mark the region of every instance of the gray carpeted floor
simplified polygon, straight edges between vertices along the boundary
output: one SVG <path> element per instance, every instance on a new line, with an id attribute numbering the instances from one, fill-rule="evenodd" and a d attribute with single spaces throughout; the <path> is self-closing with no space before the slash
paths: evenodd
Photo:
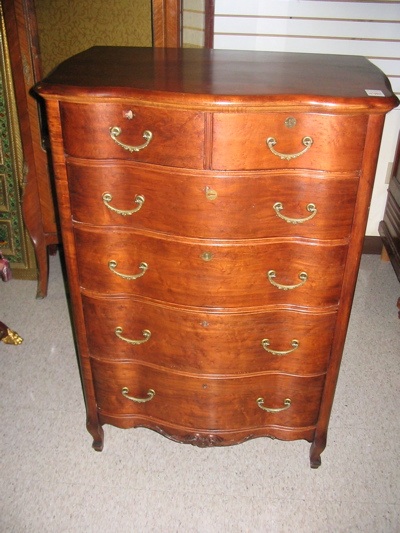
<path id="1" fill-rule="evenodd" d="M 0 532 L 56 532 L 163 532 L 350 532 L 400 532 L 400 321 L 397 316 L 396 302 L 400 294 L 400 286 L 389 263 L 381 263 L 379 256 L 363 256 L 353 310 L 328 438 L 320 470 L 309 469 L 309 443 L 258 439 L 234 447 L 201 449 L 175 443 L 147 429 L 122 430 L 105 426 L 105 451 L 97 453 L 91 449 L 91 438 L 85 428 L 85 413 L 59 258 L 51 257 L 49 295 L 45 300 L 35 300 L 36 282 L 18 280 L 0 284 L 0 319 L 25 339 L 20 347 L 0 345 L 1 421 L 0 466 Z"/>

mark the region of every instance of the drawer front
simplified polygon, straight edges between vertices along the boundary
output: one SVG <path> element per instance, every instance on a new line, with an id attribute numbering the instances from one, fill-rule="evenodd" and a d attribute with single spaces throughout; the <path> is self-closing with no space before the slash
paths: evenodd
<path id="1" fill-rule="evenodd" d="M 319 169 L 333 171 L 349 171 L 361 168 L 366 128 L 368 117 L 360 115 L 356 116 L 317 114 L 285 114 L 281 113 L 261 114 L 222 114 L 214 114 L 213 123 L 213 145 L 212 168 L 222 170 L 228 169 L 233 170 L 250 169 L 283 168 L 288 169 L 292 168 Z M 273 139 L 271 149 L 267 145 L 267 139 Z M 307 137 L 312 139 L 312 145 L 306 143 Z"/>
<path id="2" fill-rule="evenodd" d="M 271 425 L 285 427 L 301 427 L 314 426 L 317 422 L 319 407 L 325 376 L 303 377 L 274 374 L 220 378 L 195 377 L 188 374 L 174 372 L 150 366 L 132 363 L 114 363 L 91 359 L 95 391 L 98 409 L 105 414 L 122 415 L 136 415 L 196 429 L 219 430 L 255 428 Z M 282 410 L 275 412 L 264 411 L 257 402 L 260 398 L 262 407 Z M 125 397 L 122 392 L 123 388 L 126 395 L 136 399 L 148 401 L 138 403 Z"/>
<path id="3" fill-rule="evenodd" d="M 271 236 L 300 236 L 324 239 L 335 239 L 349 236 L 358 184 L 357 174 L 306 172 L 273 172 L 233 174 L 227 176 L 223 174 L 199 173 L 186 174 L 181 171 L 163 171 L 136 164 L 103 164 L 82 161 L 68 164 L 68 173 L 72 212 L 75 221 L 104 226 L 120 226 L 153 230 L 190 237 L 225 239 L 260 238 Z"/>
<path id="4" fill-rule="evenodd" d="M 95 298 L 83 296 L 83 307 L 90 354 L 97 358 L 134 361 L 154 364 L 182 371 L 212 374 L 239 374 L 266 371 L 278 371 L 302 375 L 315 374 L 325 372 L 328 362 L 336 317 L 335 313 L 323 314 L 289 311 L 274 311 L 258 313 L 211 313 L 183 310 L 170 306 L 154 304 L 127 299 Z"/>
<path id="5" fill-rule="evenodd" d="M 336 305 L 339 297 L 347 246 L 342 244 L 333 246 L 315 243 L 309 244 L 284 241 L 240 241 L 236 244 L 215 243 L 204 241 L 174 240 L 159 236 L 144 235 L 138 232 L 110 229 L 106 234 L 94 229 L 75 227 L 75 234 L 80 286 L 97 293 L 113 295 L 131 294 L 183 305 L 219 307 L 250 307 L 271 304 L 295 304 L 306 306 Z"/>
<path id="6" fill-rule="evenodd" d="M 176 110 L 169 110 L 141 107 L 119 104 L 100 103 L 96 104 L 82 104 L 60 103 L 65 152 L 71 156 L 101 159 L 124 159 L 164 165 L 193 168 L 203 168 L 204 152 L 204 118 L 202 113 Z M 120 128 L 120 134 L 112 138 L 110 128 Z M 119 145 L 117 141 L 131 148 L 139 148 L 139 151 L 131 151 Z M 147 131 L 151 132 L 152 138 L 146 140 L 145 135 Z"/>

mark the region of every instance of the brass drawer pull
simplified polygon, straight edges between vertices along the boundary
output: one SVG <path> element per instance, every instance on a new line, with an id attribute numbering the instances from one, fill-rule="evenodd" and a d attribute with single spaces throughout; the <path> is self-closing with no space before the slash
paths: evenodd
<path id="1" fill-rule="evenodd" d="M 134 345 L 138 345 L 142 344 L 146 342 L 150 339 L 151 335 L 150 331 L 146 329 L 142 331 L 142 333 L 144 338 L 140 340 L 130 339 L 127 338 L 122 336 L 123 328 L 118 326 L 115 330 L 115 335 L 121 340 L 130 344 Z"/>
<path id="2" fill-rule="evenodd" d="M 299 346 L 299 341 L 295 339 L 294 338 L 291 342 L 292 349 L 285 351 L 279 351 L 269 348 L 270 344 L 270 343 L 269 339 L 262 339 L 261 343 L 264 349 L 268 352 L 273 355 L 279 356 L 283 356 L 291 353 L 296 350 Z"/>
<path id="3" fill-rule="evenodd" d="M 109 202 L 111 202 L 113 198 L 111 194 L 105 191 L 102 196 L 103 202 L 107 208 L 114 212 L 123 216 L 128 216 L 133 214 L 139 211 L 144 203 L 145 199 L 143 195 L 136 195 L 134 201 L 138 206 L 131 210 L 120 210 L 110 205 Z"/>
<path id="4" fill-rule="evenodd" d="M 260 408 L 261 409 L 270 413 L 276 413 L 289 409 L 291 405 L 291 399 L 287 397 L 284 401 L 284 407 L 278 408 L 276 408 L 264 407 L 264 399 L 262 398 L 258 398 L 257 400 L 257 404 Z"/>
<path id="5" fill-rule="evenodd" d="M 147 130 L 143 131 L 142 137 L 147 141 L 141 145 L 135 146 L 128 145 L 121 142 L 117 138 L 122 132 L 121 127 L 115 126 L 110 128 L 110 136 L 113 141 L 124 149 L 130 152 L 138 152 L 148 146 L 151 140 L 153 135 L 151 131 Z"/>
<path id="6" fill-rule="evenodd" d="M 315 204 L 311 203 L 307 204 L 306 210 L 312 214 L 304 218 L 291 218 L 284 215 L 280 212 L 284 209 L 282 202 L 276 202 L 273 206 L 277 216 L 288 223 L 294 224 L 298 224 L 303 223 L 310 220 L 317 214 L 317 210 Z"/>
<path id="7" fill-rule="evenodd" d="M 153 399 L 155 395 L 155 391 L 153 389 L 149 389 L 147 393 L 147 397 L 145 398 L 139 398 L 133 397 L 128 395 L 129 391 L 128 387 L 123 387 L 121 391 L 122 395 L 126 398 L 136 403 L 145 403 Z"/>
<path id="8" fill-rule="evenodd" d="M 131 280 L 135 280 L 143 276 L 148 269 L 148 264 L 144 262 L 140 262 L 139 268 L 141 271 L 140 273 L 132 275 L 128 275 L 122 274 L 115 270 L 117 266 L 117 262 L 114 260 L 109 260 L 108 265 L 109 269 L 115 274 L 124 279 Z"/>
<path id="9" fill-rule="evenodd" d="M 275 150 L 274 147 L 277 143 L 274 137 L 269 137 L 266 142 L 268 147 L 273 154 L 277 156 L 281 159 L 289 161 L 289 160 L 297 158 L 305 153 L 309 150 L 313 143 L 313 138 L 307 136 L 302 139 L 302 144 L 306 147 L 302 151 L 292 154 L 287 154 L 281 153 Z"/>
<path id="10" fill-rule="evenodd" d="M 270 283 L 277 288 L 281 290 L 290 290 L 298 288 L 305 284 L 308 278 L 308 274 L 305 272 L 300 272 L 299 274 L 299 278 L 301 281 L 300 283 L 293 285 L 283 285 L 278 283 L 273 279 L 276 277 L 276 273 L 274 270 L 270 270 L 267 275 Z"/>

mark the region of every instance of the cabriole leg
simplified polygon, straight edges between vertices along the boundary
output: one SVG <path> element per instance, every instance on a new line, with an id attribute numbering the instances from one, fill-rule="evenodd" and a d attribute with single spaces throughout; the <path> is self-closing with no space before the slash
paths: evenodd
<path id="1" fill-rule="evenodd" d="M 324 450 L 326 446 L 326 434 L 322 437 L 316 437 L 312 443 L 310 450 L 310 467 L 314 469 L 318 468 L 321 464 L 321 454 Z"/>
<path id="2" fill-rule="evenodd" d="M 100 424 L 96 423 L 92 423 L 89 419 L 86 425 L 88 431 L 91 435 L 93 437 L 93 441 L 92 445 L 93 449 L 99 452 L 103 451 L 104 441 L 104 433 L 103 428 Z"/>

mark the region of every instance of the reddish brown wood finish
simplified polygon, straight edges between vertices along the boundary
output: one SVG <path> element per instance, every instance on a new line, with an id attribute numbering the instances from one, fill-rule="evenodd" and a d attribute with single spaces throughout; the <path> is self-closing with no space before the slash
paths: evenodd
<path id="1" fill-rule="evenodd" d="M 367 121 L 367 116 L 356 116 L 304 113 L 293 112 L 289 117 L 297 121 L 294 126 L 286 127 L 287 113 L 270 113 L 267 119 L 264 115 L 239 113 L 231 114 L 214 113 L 213 124 L 213 143 L 212 168 L 219 170 L 255 170 L 269 168 L 280 168 L 284 169 L 301 168 L 320 170 L 339 171 L 356 170 L 360 168 Z M 276 141 L 275 150 L 284 154 L 297 154 L 306 148 L 301 141 L 306 137 L 311 137 L 314 143 L 302 156 L 290 160 L 282 159 L 273 154 L 266 146 L 267 139 L 273 137 Z"/>
<path id="2" fill-rule="evenodd" d="M 200 430 L 215 432 L 273 426 L 296 428 L 314 426 L 318 418 L 318 409 L 325 375 L 309 377 L 290 376 L 279 373 L 254 375 L 249 374 L 232 377 L 214 378 L 197 374 L 180 373 L 144 364 L 104 362 L 92 358 L 92 365 L 99 411 L 117 415 L 145 415 L 151 419 L 192 428 L 196 432 Z M 264 400 L 266 407 L 281 408 L 286 398 L 290 397 L 293 402 L 290 408 L 277 413 L 268 413 L 258 408 L 257 401 L 261 396 Z M 143 404 L 135 403 L 126 399 L 120 391 L 126 386 L 133 397 L 146 398 L 149 389 L 153 389 L 156 393 L 153 399 Z"/>
<path id="3" fill-rule="evenodd" d="M 202 113 L 198 113 L 178 110 L 172 112 L 168 110 L 144 107 L 137 104 L 133 106 L 127 101 L 125 105 L 103 104 L 94 105 L 65 103 L 61 105 L 61 115 L 63 123 L 67 125 L 63 132 L 66 152 L 71 156 L 100 159 L 120 159 L 147 162 L 160 165 L 195 168 L 202 168 L 204 159 L 204 117 Z M 120 127 L 122 131 L 116 139 L 129 146 L 136 146 L 144 144 L 143 132 L 150 130 L 153 136 L 147 148 L 137 152 L 130 152 L 122 148 L 110 139 L 110 128 L 115 126 Z M 134 118 L 127 118 L 125 115 L 131 112 Z"/>
<path id="4" fill-rule="evenodd" d="M 2 4 L 9 48 L 21 137 L 24 158 L 25 176 L 22 205 L 24 221 L 33 243 L 38 269 L 38 280 L 37 297 L 42 298 L 47 295 L 48 279 L 48 246 L 59 244 L 59 236 L 46 151 L 42 147 L 42 138 L 39 112 L 37 103 L 30 93 L 32 86 L 42 77 L 36 18 L 33 0 L 4 0 Z"/>
<path id="5" fill-rule="evenodd" d="M 179 47 L 181 44 L 181 0 L 152 0 L 152 18 L 153 40 L 153 45 L 156 47 Z"/>
<path id="6" fill-rule="evenodd" d="M 275 371 L 306 375 L 324 373 L 327 367 L 337 311 L 322 313 L 309 310 L 269 310 L 222 312 L 180 307 L 137 299 L 120 298 L 116 299 L 83 295 L 83 304 L 90 354 L 98 359 L 145 362 L 181 371 L 215 374 L 239 374 L 268 371 Z M 123 327 L 122 336 L 131 339 L 143 339 L 143 330 L 149 330 L 152 334 L 148 341 L 140 345 L 133 345 L 118 338 L 115 334 L 116 327 Z M 266 351 L 261 343 L 266 338 L 270 343 L 269 349 L 283 352 L 292 351 L 286 355 L 277 355 Z M 293 350 L 291 342 L 298 339 L 298 348 Z"/>
<path id="7" fill-rule="evenodd" d="M 317 468 L 326 442 L 328 423 L 341 360 L 362 246 L 384 116 L 397 102 L 381 72 L 361 58 L 212 51 L 105 49 L 100 47 L 69 61 L 38 87 L 47 104 L 73 312 L 87 407 L 87 424 L 97 450 L 103 448 L 102 424 L 111 423 L 124 428 L 143 425 L 176 440 L 203 446 L 234 444 L 260 435 L 291 440 L 301 438 L 311 442 L 310 465 Z M 148 147 L 131 156 L 109 137 L 109 128 L 118 123 L 124 110 L 134 109 L 140 128 L 134 128 L 135 118 L 123 129 L 132 136 L 152 127 L 156 133 Z M 277 151 L 297 152 L 300 138 L 310 136 L 315 140 L 308 152 L 288 160 L 272 154 L 264 142 L 268 136 L 277 136 Z M 272 207 L 282 201 L 285 215 L 302 220 L 307 203 L 315 203 L 318 213 L 308 220 L 282 221 Z M 144 197 L 140 209 L 132 215 L 115 213 L 108 206 L 130 211 L 136 195 Z M 376 99 L 367 96 L 364 87 L 374 87 L 386 96 Z M 308 281 L 295 288 L 301 271 L 308 273 Z M 133 398 L 150 400 L 138 403 L 121 394 L 125 386 Z M 268 278 L 268 271 L 275 270 L 278 289 Z M 263 397 L 264 405 L 278 411 L 266 412 L 256 401 Z M 293 128 L 284 123 L 288 116 L 297 120 Z M 270 353 L 261 345 L 268 338 L 267 348 L 286 354 Z M 130 276 L 143 272 L 137 279 L 125 279 L 116 273 Z M 110 193 L 113 199 L 103 202 L 103 193 Z M 293 339 L 300 344 L 292 352 Z M 139 270 L 144 261 L 148 270 Z"/>
<path id="8" fill-rule="evenodd" d="M 334 173 L 302 171 L 266 171 L 229 173 L 217 172 L 192 173 L 187 170 L 153 167 L 122 162 L 116 167 L 114 162 L 102 162 L 83 160 L 69 160 L 68 172 L 72 214 L 75 221 L 98 226 L 118 226 L 139 229 L 149 229 L 160 232 L 190 237 L 224 239 L 264 238 L 273 235 L 279 237 L 299 237 L 327 239 L 340 239 L 349 237 L 354 211 L 354 203 L 358 186 L 358 173 Z M 311 215 L 306 206 L 312 202 L 316 205 L 317 213 L 313 219 L 296 224 L 290 223 L 278 217 L 274 205 L 280 201 L 283 206 L 282 215 L 301 220 Z M 126 212 L 136 208 L 135 199 L 137 195 L 144 196 L 144 202 L 139 211 L 129 216 L 114 212 L 104 204 L 103 193 L 110 193 L 112 197 L 109 206 Z M 221 224 L 220 212 L 224 213 L 224 224 Z M 163 206 L 160 210 L 160 197 Z"/>
<path id="9" fill-rule="evenodd" d="M 74 227 L 80 286 L 88 290 L 109 295 L 136 295 L 177 304 L 218 308 L 252 307 L 265 305 L 334 306 L 338 304 L 347 249 L 347 245 L 343 243 L 328 245 L 324 243 L 279 240 L 237 241 L 233 244 L 223 244 L 211 241 L 192 241 L 137 232 L 110 229 L 106 232 L 93 228 Z M 269 282 L 267 274 L 270 270 L 275 270 L 277 283 L 287 286 L 301 284 L 299 273 L 306 272 L 309 278 L 297 290 L 280 290 Z M 129 276 L 140 274 L 139 265 L 143 262 L 148 265 L 147 271 L 138 279 L 124 279 L 109 269 L 109 261 L 116 261 L 115 272 Z M 188 293 L 192 296 L 188 303 Z"/>

